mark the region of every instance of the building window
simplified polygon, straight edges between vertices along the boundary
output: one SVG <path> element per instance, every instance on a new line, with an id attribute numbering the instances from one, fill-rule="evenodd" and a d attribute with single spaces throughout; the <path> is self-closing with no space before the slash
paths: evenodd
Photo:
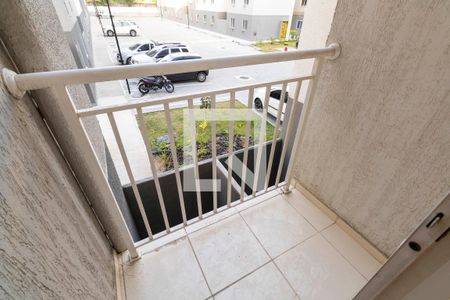
<path id="1" fill-rule="evenodd" d="M 211 0 L 211 4 L 213 5 L 214 4 L 214 0 Z"/>
<path id="2" fill-rule="evenodd" d="M 246 31 L 248 27 L 248 20 L 243 20 L 242 25 L 242 31 Z"/>
<path id="3" fill-rule="evenodd" d="M 302 0 L 301 3 L 302 6 L 306 6 L 307 2 L 307 0 Z"/>
<path id="4" fill-rule="evenodd" d="M 233 29 L 235 28 L 235 18 L 230 18 L 230 28 Z"/>
<path id="5" fill-rule="evenodd" d="M 302 20 L 297 20 L 296 25 L 296 29 L 300 29 L 302 26 Z"/>
<path id="6" fill-rule="evenodd" d="M 244 6 L 250 5 L 249 4 L 249 0 L 244 0 Z"/>
<path id="7" fill-rule="evenodd" d="M 207 15 L 203 15 L 203 22 L 206 23 L 207 21 Z"/>
<path id="8" fill-rule="evenodd" d="M 235 0 L 231 0 L 231 5 L 234 6 L 235 4 Z"/>
<path id="9" fill-rule="evenodd" d="M 214 24 L 215 20 L 215 16 L 212 15 L 211 18 L 210 22 L 212 23 L 210 24 Z"/>
<path id="10" fill-rule="evenodd" d="M 199 14 L 197 14 L 196 17 L 196 22 L 199 22 Z"/>

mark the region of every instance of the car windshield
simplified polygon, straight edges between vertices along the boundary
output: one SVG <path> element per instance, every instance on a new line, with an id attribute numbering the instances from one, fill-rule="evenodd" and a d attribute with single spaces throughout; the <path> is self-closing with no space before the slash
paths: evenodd
<path id="1" fill-rule="evenodd" d="M 136 44 L 135 44 L 129 47 L 129 50 L 134 50 L 138 47 L 139 47 L 140 44 L 138 43 Z"/>
<path id="2" fill-rule="evenodd" d="M 146 51 L 146 55 L 148 55 L 150 57 L 156 56 L 154 55 L 159 51 L 155 49 L 147 52 Z"/>

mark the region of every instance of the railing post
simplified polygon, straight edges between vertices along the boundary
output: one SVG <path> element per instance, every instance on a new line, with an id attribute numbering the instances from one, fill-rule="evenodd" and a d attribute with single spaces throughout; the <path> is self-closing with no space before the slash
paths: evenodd
<path id="1" fill-rule="evenodd" d="M 313 102 L 315 93 L 317 86 L 317 78 L 321 71 L 322 70 L 324 58 L 316 58 L 313 65 L 312 72 L 313 77 L 310 81 L 307 90 L 306 95 L 297 129 L 295 132 L 295 138 L 294 143 L 292 149 L 291 158 L 287 170 L 285 184 L 282 189 L 283 193 L 287 193 L 291 192 L 290 187 L 293 175 L 293 171 L 297 161 L 298 151 L 299 145 L 300 145 L 304 135 L 304 131 Z M 340 48 L 337 44 L 336 52 L 335 56 L 334 56 L 329 59 L 334 59 L 338 57 L 340 52 Z M 294 101 L 299 101 L 299 97 Z"/>
<path id="2" fill-rule="evenodd" d="M 118 249 L 125 248 L 129 251 L 130 259 L 133 261 L 141 257 L 135 246 L 132 238 L 112 190 L 98 160 L 83 124 L 77 115 L 75 107 L 69 94 L 64 85 L 54 87 L 60 100 L 59 104 L 69 124 L 74 137 L 73 146 L 77 148 L 77 151 L 82 152 L 89 170 L 91 184 L 96 184 L 98 195 L 102 199 L 95 199 L 99 201 L 92 202 L 93 207 L 113 244 L 114 248 Z"/>
<path id="3" fill-rule="evenodd" d="M 308 118 L 313 102 L 315 93 L 317 86 L 317 80 L 318 74 L 320 74 L 322 70 L 324 58 L 320 56 L 319 58 L 315 58 L 312 70 L 312 74 L 310 74 L 314 77 L 310 80 L 307 90 L 305 100 L 296 132 L 296 134 L 292 150 L 291 159 L 287 170 L 285 184 L 283 188 L 283 193 L 289 193 L 293 174 L 293 170 L 297 160 L 299 146 L 303 138 L 305 125 L 307 122 Z M 328 60 L 333 60 L 337 59 L 340 55 L 341 51 L 341 46 L 337 43 L 333 43 L 328 46 L 328 48 L 334 48 L 334 55 L 327 57 Z M 298 97 L 294 101 L 299 101 Z"/>

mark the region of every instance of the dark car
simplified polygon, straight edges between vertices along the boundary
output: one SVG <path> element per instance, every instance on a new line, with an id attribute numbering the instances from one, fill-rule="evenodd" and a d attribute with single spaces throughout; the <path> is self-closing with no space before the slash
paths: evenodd
<path id="1" fill-rule="evenodd" d="M 181 81 L 196 80 L 200 82 L 204 82 L 209 74 L 209 69 L 204 71 L 200 71 L 184 73 L 170 74 L 164 75 L 173 82 Z M 202 57 L 200 55 L 192 53 L 175 53 L 165 57 L 158 62 L 159 63 L 182 61 L 197 59 L 201 59 Z"/>

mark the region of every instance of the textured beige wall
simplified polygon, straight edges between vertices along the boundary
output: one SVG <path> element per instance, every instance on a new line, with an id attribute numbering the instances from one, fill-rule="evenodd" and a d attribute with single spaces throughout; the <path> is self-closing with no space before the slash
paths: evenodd
<path id="1" fill-rule="evenodd" d="M 0 299 L 115 299 L 115 277 L 112 250 L 91 210 L 63 159 L 29 97 L 18 101 L 11 98 L 0 88 Z M 6 58 L 0 49 L 0 69 L 5 66 Z"/>
<path id="2" fill-rule="evenodd" d="M 300 146 L 296 176 L 302 184 L 387 255 L 391 254 L 401 242 L 427 214 L 446 194 L 450 188 L 450 1 L 371 1 L 339 0 L 337 6 L 328 42 L 341 42 L 343 51 L 339 59 L 325 64 L 320 80 L 303 141 Z"/>
<path id="3" fill-rule="evenodd" d="M 51 0 L 1 0 L 0 5 L 0 36 L 13 60 L 21 73 L 72 69 L 77 68 L 75 61 Z M 90 164 L 85 157 L 86 148 L 82 147 L 78 137 L 73 129 L 73 121 L 66 113 L 65 106 L 67 105 L 54 88 L 49 88 L 31 91 L 35 100 L 70 164 L 103 225 L 118 252 L 128 249 L 126 241 L 130 239 L 128 231 L 118 214 L 118 209 L 111 202 L 112 196 L 110 191 L 103 180 L 93 172 L 97 166 Z M 107 153 L 99 124 L 95 117 L 83 118 L 85 128 L 103 171 L 110 179 L 114 178 L 115 170 L 111 164 L 107 165 Z M 91 105 L 87 92 L 81 85 L 68 86 L 74 105 L 78 108 L 85 108 Z M 115 184 L 116 200 L 124 202 L 124 198 L 120 184 L 117 180 L 111 180 L 110 184 Z M 122 209 L 127 207 L 123 204 Z"/>

